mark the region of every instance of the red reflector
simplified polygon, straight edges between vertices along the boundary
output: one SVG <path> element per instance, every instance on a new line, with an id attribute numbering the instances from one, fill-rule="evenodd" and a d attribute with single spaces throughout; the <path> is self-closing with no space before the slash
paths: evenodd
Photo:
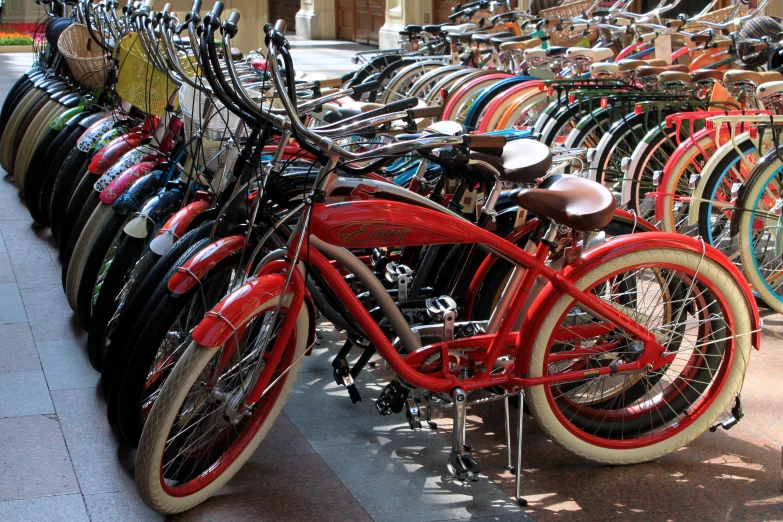
<path id="1" fill-rule="evenodd" d="M 539 86 L 539 92 L 544 92 L 546 89 L 546 85 L 544 83 L 540 83 Z"/>
<path id="2" fill-rule="evenodd" d="M 707 120 L 705 124 L 705 128 L 708 130 L 712 130 L 715 128 L 715 124 L 714 121 L 710 120 Z"/>
<path id="3" fill-rule="evenodd" d="M 637 104 L 634 109 L 635 114 L 640 115 L 643 113 L 643 109 L 642 105 L 638 104 Z"/>
<path id="4" fill-rule="evenodd" d="M 552 96 L 553 92 L 553 88 L 551 87 L 550 86 L 547 90 L 547 94 L 548 96 Z"/>
<path id="5" fill-rule="evenodd" d="M 604 98 L 603 97 L 600 101 L 600 106 L 603 110 L 604 109 L 608 107 L 608 99 Z"/>
<path id="6" fill-rule="evenodd" d="M 445 100 L 447 96 L 447 92 L 445 88 L 441 88 L 440 91 L 440 95 L 442 100 Z"/>
<path id="7" fill-rule="evenodd" d="M 575 94 L 571 93 L 568 97 L 568 101 L 569 103 L 573 103 L 575 100 Z"/>
<path id="8" fill-rule="evenodd" d="M 757 138 L 757 128 L 755 127 L 751 127 L 749 131 L 749 132 L 751 139 L 753 139 Z"/>

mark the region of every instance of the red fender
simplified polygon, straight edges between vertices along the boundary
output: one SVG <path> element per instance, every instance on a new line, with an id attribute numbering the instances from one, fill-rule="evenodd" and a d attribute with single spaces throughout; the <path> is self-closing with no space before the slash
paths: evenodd
<path id="1" fill-rule="evenodd" d="M 103 175 L 112 167 L 121 156 L 137 147 L 143 141 L 151 135 L 142 131 L 136 131 L 118 137 L 113 140 L 93 156 L 88 167 L 89 172 L 96 175 Z"/>
<path id="2" fill-rule="evenodd" d="M 286 278 L 285 274 L 275 273 L 266 273 L 249 281 L 227 296 L 208 313 L 204 317 L 192 332 L 192 339 L 202 346 L 216 348 L 224 345 L 234 332 L 234 328 L 240 329 L 254 314 L 262 302 L 281 295 Z M 315 339 L 315 308 L 311 298 L 305 289 L 302 276 L 297 271 L 292 281 L 295 289 L 299 288 L 303 294 L 303 304 L 308 307 L 310 319 L 308 338 L 308 356 Z M 296 297 L 291 304 L 296 306 Z"/>
<path id="3" fill-rule="evenodd" d="M 761 325 L 757 305 L 751 290 L 744 277 L 737 267 L 715 248 L 694 238 L 674 233 L 658 232 L 644 233 L 644 245 L 648 246 L 654 243 L 656 247 L 672 247 L 705 256 L 718 263 L 729 273 L 731 277 L 739 282 L 751 312 L 752 345 L 759 351 L 761 342 Z M 620 256 L 638 249 L 641 236 L 634 234 L 616 238 L 588 252 L 563 270 L 562 278 L 572 281 L 577 281 L 596 265 L 604 264 Z M 520 329 L 517 340 L 517 360 L 529 362 L 529 354 L 519 354 L 520 350 L 531 346 L 538 334 L 543 322 L 535 319 L 542 317 L 562 294 L 550 284 L 539 295 L 529 310 L 524 323 L 531 327 Z M 517 375 L 526 375 L 530 369 L 526 367 L 514 370 Z"/>
<path id="4" fill-rule="evenodd" d="M 285 276 L 278 274 L 269 274 L 249 281 L 220 301 L 199 323 L 193 331 L 191 335 L 194 341 L 205 347 L 220 347 L 225 343 L 233 332 L 232 325 L 237 328 L 250 318 L 257 308 L 259 301 L 270 299 L 281 295 L 285 281 Z"/>
<path id="5" fill-rule="evenodd" d="M 99 197 L 100 201 L 109 205 L 113 204 L 120 195 L 132 185 L 135 181 L 151 172 L 158 165 L 163 156 L 151 160 L 142 162 L 127 169 L 110 183 L 101 193 Z"/>
<path id="6" fill-rule="evenodd" d="M 168 289 L 175 294 L 182 294 L 190 291 L 202 277 L 219 262 L 243 247 L 245 243 L 245 235 L 235 235 L 216 240 L 199 251 L 177 270 L 168 283 Z"/>
<path id="7" fill-rule="evenodd" d="M 195 218 L 202 213 L 208 210 L 212 207 L 212 202 L 205 200 L 198 200 L 183 207 L 172 216 L 163 226 L 156 235 L 160 235 L 167 231 L 171 230 L 174 234 L 177 240 L 187 232 L 190 225 Z"/>

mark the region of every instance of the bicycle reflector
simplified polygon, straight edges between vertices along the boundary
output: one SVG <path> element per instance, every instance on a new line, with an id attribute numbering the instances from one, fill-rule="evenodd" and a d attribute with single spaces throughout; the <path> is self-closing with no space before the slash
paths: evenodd
<path id="1" fill-rule="evenodd" d="M 576 98 L 574 93 L 570 93 L 568 97 L 568 101 L 569 103 L 573 103 L 574 102 Z"/>
<path id="2" fill-rule="evenodd" d="M 544 83 L 540 83 L 539 86 L 539 92 L 544 92 L 546 89 L 546 85 Z"/>
<path id="3" fill-rule="evenodd" d="M 601 98 L 600 101 L 600 107 L 603 109 L 607 108 L 609 104 L 608 103 L 608 99 L 606 98 Z"/>
<path id="4" fill-rule="evenodd" d="M 751 139 L 756 139 L 758 135 L 758 132 L 756 127 L 754 126 L 749 129 L 749 134 Z"/>
<path id="5" fill-rule="evenodd" d="M 708 130 L 712 130 L 715 128 L 715 124 L 713 120 L 708 119 L 705 124 L 705 128 Z"/>
<path id="6" fill-rule="evenodd" d="M 641 104 L 636 104 L 634 110 L 635 114 L 640 115 L 643 113 L 643 108 Z"/>

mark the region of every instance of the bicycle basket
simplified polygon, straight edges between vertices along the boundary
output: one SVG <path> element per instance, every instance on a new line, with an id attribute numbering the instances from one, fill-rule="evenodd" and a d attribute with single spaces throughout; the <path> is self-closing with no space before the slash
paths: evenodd
<path id="1" fill-rule="evenodd" d="M 170 98 L 178 87 L 165 73 L 155 68 L 141 42 L 138 41 L 138 34 L 134 33 L 124 37 L 121 41 L 118 52 L 118 61 L 119 69 L 116 90 L 120 97 L 124 100 L 148 114 L 157 115 L 162 114 Z M 179 54 L 180 63 L 185 72 L 196 74 L 188 58 L 183 52 Z"/>
<path id="2" fill-rule="evenodd" d="M 241 119 L 226 108 L 222 103 L 187 84 L 182 84 L 179 93 L 179 103 L 182 115 L 185 136 L 192 156 L 196 148 L 196 141 L 192 139 L 202 131 L 201 146 L 198 163 L 213 170 L 224 165 L 228 154 L 228 149 L 224 140 L 232 136 L 238 138 L 245 135 L 245 128 Z M 208 98 L 214 106 L 209 113 L 205 113 Z"/>
<path id="3" fill-rule="evenodd" d="M 568 3 L 559 6 L 540 10 L 538 16 L 543 19 L 552 18 L 570 18 L 582 15 L 594 4 L 593 0 L 579 0 Z M 568 27 L 563 24 L 562 28 L 549 31 L 550 43 L 555 46 L 571 47 L 578 44 L 586 37 L 581 30 L 573 31 Z"/>
<path id="4" fill-rule="evenodd" d="M 697 18 L 692 19 L 682 27 L 682 31 L 691 33 L 701 31 L 708 29 L 707 25 L 699 24 L 700 19 L 701 20 L 714 23 L 722 23 L 726 22 L 728 17 L 736 7 L 735 5 L 731 5 L 731 6 L 713 11 Z M 736 16 L 743 16 L 747 14 L 747 5 L 741 4 Z"/>
<path id="5" fill-rule="evenodd" d="M 95 89 L 105 87 L 108 75 L 113 66 L 112 58 L 91 36 L 87 27 L 82 24 L 72 24 L 63 31 L 58 40 L 57 45 L 59 51 L 68 65 L 75 80 L 85 87 Z"/>

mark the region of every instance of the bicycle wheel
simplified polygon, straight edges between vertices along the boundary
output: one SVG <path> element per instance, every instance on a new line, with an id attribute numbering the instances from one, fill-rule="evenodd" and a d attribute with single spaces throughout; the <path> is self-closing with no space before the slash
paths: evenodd
<path id="1" fill-rule="evenodd" d="M 697 225 L 700 237 L 736 262 L 739 253 L 738 248 L 737 237 L 731 235 L 729 226 L 732 214 L 734 210 L 732 190 L 734 184 L 743 182 L 749 172 L 750 167 L 743 162 L 742 157 L 751 165 L 755 165 L 760 159 L 754 141 L 749 139 L 742 141 L 738 138 L 736 148 L 732 146 L 726 148 L 724 155 L 720 149 L 713 156 L 717 161 L 712 163 L 712 158 L 705 167 L 702 177 L 707 176 L 698 204 Z"/>
<path id="2" fill-rule="evenodd" d="M 306 305 L 300 308 L 292 334 L 272 378 L 277 380 L 261 399 L 234 422 L 223 422 L 225 407 L 216 397 L 230 398 L 245 393 L 245 376 L 265 361 L 263 357 L 276 337 L 277 329 L 269 323 L 280 299 L 277 295 L 261 303 L 246 323 L 234 325 L 243 332 L 238 342 L 233 342 L 230 354 L 226 344 L 220 348 L 208 348 L 192 343 L 172 372 L 163 387 L 144 427 L 136 459 L 136 484 L 141 498 L 152 509 L 161 513 L 172 514 L 184 511 L 206 500 L 226 483 L 243 465 L 263 440 L 280 412 L 292 388 L 301 364 L 301 356 L 307 348 L 309 321 Z M 288 312 L 291 295 L 287 294 L 283 302 L 278 324 Z"/>
<path id="3" fill-rule="evenodd" d="M 691 141 L 696 146 L 689 146 L 684 142 L 674 153 L 665 170 L 657 192 L 655 204 L 655 215 L 659 223 L 661 230 L 682 233 L 688 235 L 695 235 L 696 227 L 689 224 L 688 219 L 690 200 L 692 192 L 690 185 L 690 177 L 701 175 L 708 160 L 714 153 L 718 147 L 714 136 L 707 133 L 695 134 Z M 680 147 L 688 147 L 684 152 Z"/>
<path id="4" fill-rule="evenodd" d="M 783 222 L 776 207 L 783 193 L 783 182 L 781 176 L 783 165 L 777 157 L 776 151 L 772 151 L 764 157 L 756 167 L 759 171 L 751 173 L 753 180 L 745 183 L 744 192 L 735 211 L 740 213 L 737 231 L 740 258 L 746 276 L 754 289 L 769 307 L 778 312 L 783 312 Z"/>
<path id="5" fill-rule="evenodd" d="M 655 171 L 663 172 L 677 145 L 676 141 L 677 133 L 675 129 L 666 129 L 662 126 L 658 126 L 647 133 L 630 156 L 628 169 L 625 174 L 622 190 L 621 203 L 644 219 L 652 221 L 654 217 L 654 204 L 655 198 L 646 196 L 655 191 L 654 178 Z"/>
<path id="6" fill-rule="evenodd" d="M 409 92 L 415 83 L 421 78 L 431 71 L 443 68 L 443 61 L 418 61 L 400 70 L 388 83 L 381 96 L 380 103 L 384 105 L 409 97 Z"/>
<path id="7" fill-rule="evenodd" d="M 183 263 L 179 263 L 168 273 L 150 299 L 150 304 L 137 319 L 141 329 L 136 346 L 131 348 L 131 354 L 119 383 L 118 424 L 123 440 L 135 446 L 138 442 L 146 418 L 171 370 L 190 344 L 189 334 L 209 311 L 228 293 L 241 275 L 240 261 L 243 253 L 239 251 L 223 260 L 201 278 L 200 283 L 184 294 L 178 294 L 169 290 L 167 283 Z"/>
<path id="8" fill-rule="evenodd" d="M 709 428 L 734 400 L 743 381 L 751 348 L 751 311 L 739 282 L 710 255 L 705 256 L 689 250 L 641 243 L 634 251 L 603 260 L 583 271 L 575 286 L 593 293 L 603 300 L 623 306 L 623 310 L 656 336 L 672 357 L 657 370 L 625 375 L 586 376 L 564 388 L 559 385 L 534 386 L 527 390 L 528 406 L 539 425 L 554 442 L 569 452 L 583 458 L 606 464 L 631 464 L 658 458 L 685 445 Z M 537 377 L 606 363 L 606 355 L 568 358 L 567 351 L 614 341 L 619 348 L 611 353 L 618 363 L 632 359 L 633 340 L 620 329 L 610 328 L 588 339 L 563 332 L 574 327 L 573 318 L 578 316 L 580 324 L 602 322 L 577 305 L 570 296 L 559 294 L 553 296 L 542 311 L 544 319 L 533 344 L 529 376 Z M 610 394 L 628 378 L 639 377 L 645 382 L 653 378 L 657 379 L 641 397 L 629 404 Z M 632 295 L 632 302 L 622 299 Z"/>

